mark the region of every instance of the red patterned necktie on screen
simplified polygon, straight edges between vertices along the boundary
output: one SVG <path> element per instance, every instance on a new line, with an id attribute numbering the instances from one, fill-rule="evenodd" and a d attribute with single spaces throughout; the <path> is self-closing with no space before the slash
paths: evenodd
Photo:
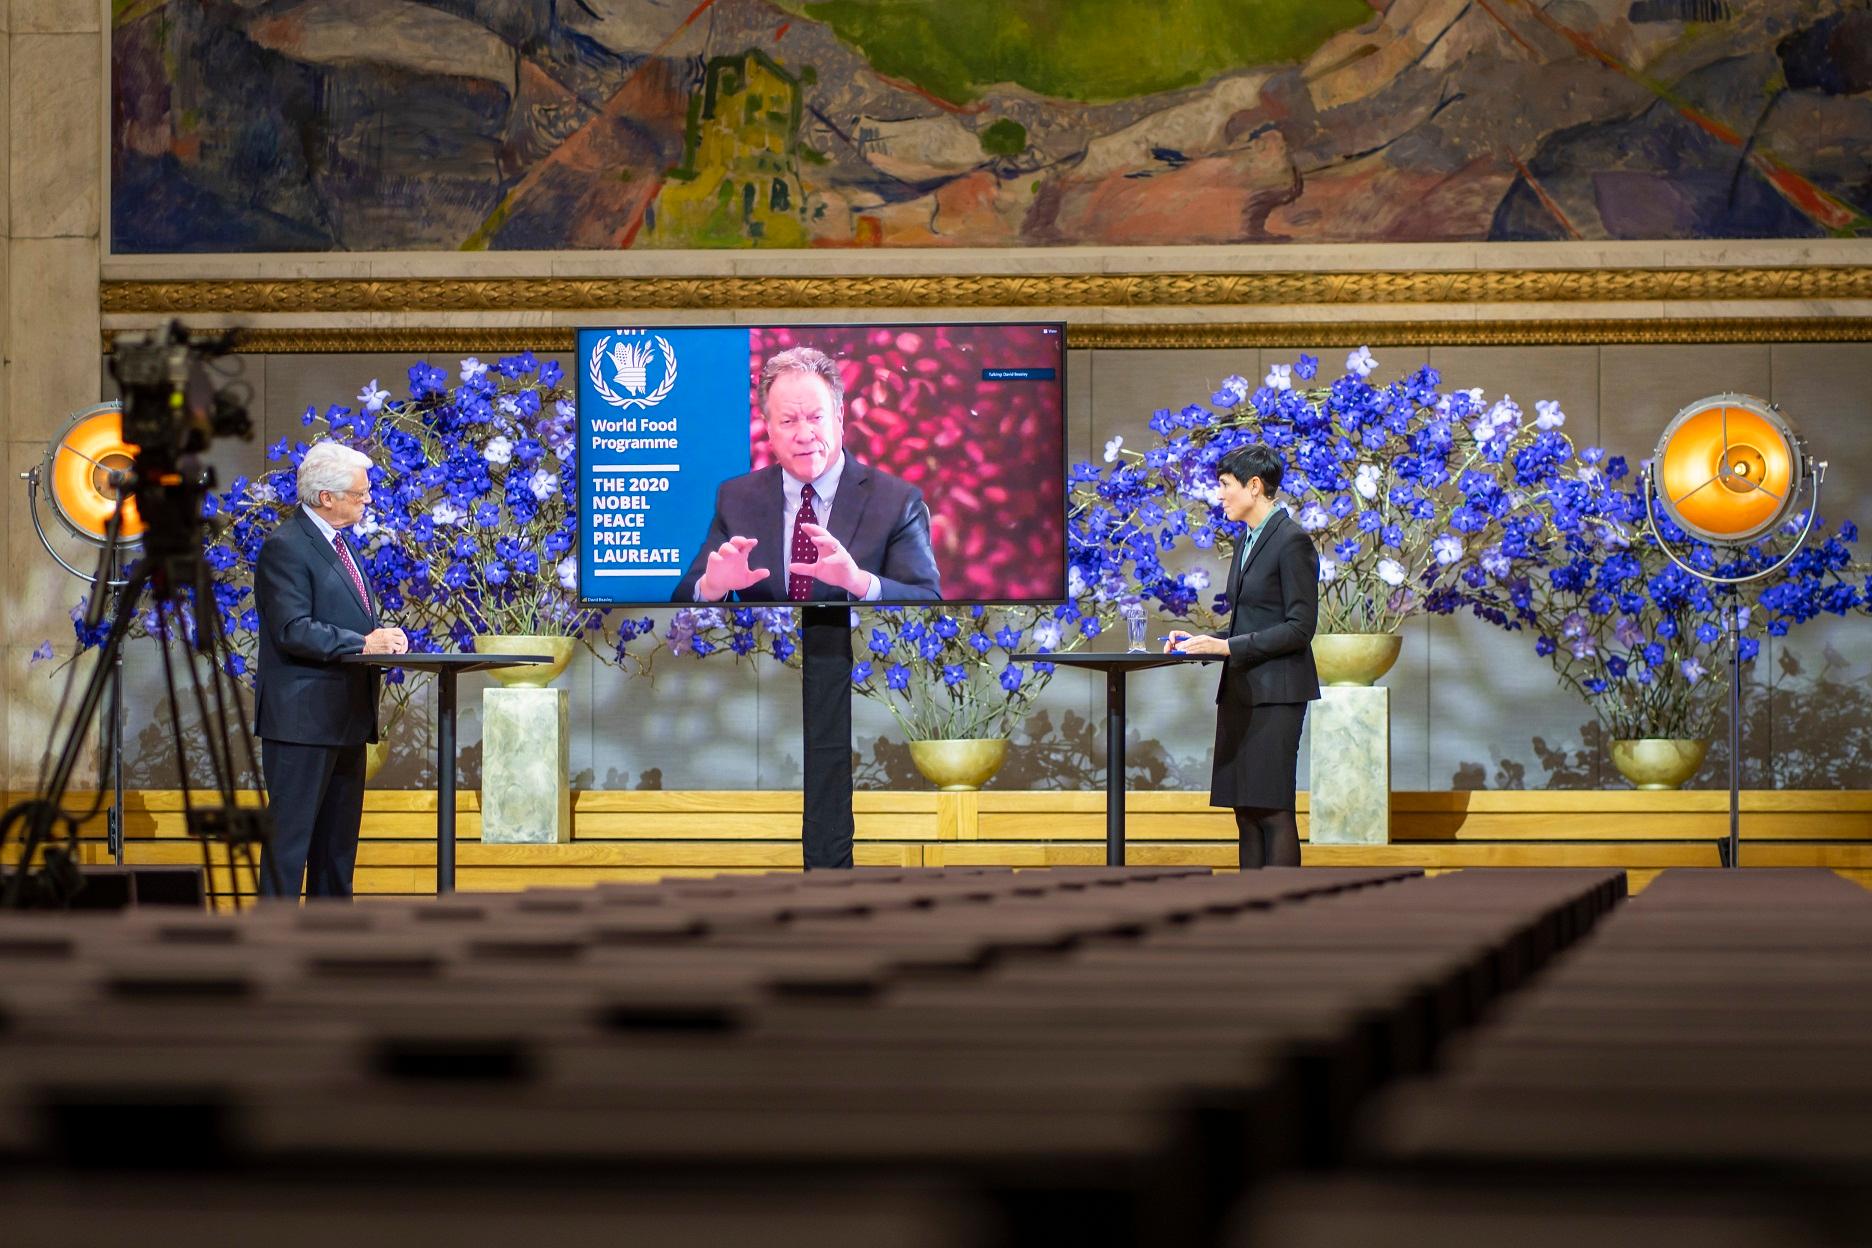
<path id="1" fill-rule="evenodd" d="M 369 599 L 359 572 L 341 535 L 335 534 L 333 540 L 334 546 L 344 567 L 348 573 L 361 602 L 368 608 Z"/>
<path id="2" fill-rule="evenodd" d="M 818 548 L 809 535 L 804 532 L 803 525 L 819 523 L 813 506 L 814 490 L 809 483 L 802 487 L 801 502 L 791 539 L 789 562 L 812 563 L 818 562 Z M 813 578 L 805 574 L 789 573 L 788 581 L 789 599 L 793 601 L 805 601 L 810 598 Z"/>

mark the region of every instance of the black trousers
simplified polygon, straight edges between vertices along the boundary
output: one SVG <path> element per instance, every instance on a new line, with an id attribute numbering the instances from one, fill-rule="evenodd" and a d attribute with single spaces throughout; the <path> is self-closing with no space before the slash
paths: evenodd
<path id="1" fill-rule="evenodd" d="M 1239 865 L 1242 870 L 1259 869 L 1265 866 L 1282 867 L 1298 867 L 1301 862 L 1295 811 L 1257 807 L 1235 807 L 1234 811 L 1239 837 Z"/>
<path id="2" fill-rule="evenodd" d="M 302 888 L 308 897 L 351 898 L 365 784 L 365 749 L 363 745 L 335 747 L 309 745 L 266 739 L 261 741 L 261 762 L 273 824 L 273 844 L 262 853 L 259 886 L 261 895 L 297 899 Z"/>

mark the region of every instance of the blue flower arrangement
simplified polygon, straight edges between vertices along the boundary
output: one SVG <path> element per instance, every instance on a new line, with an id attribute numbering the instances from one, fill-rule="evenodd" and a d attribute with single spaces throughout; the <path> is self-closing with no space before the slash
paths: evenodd
<path id="1" fill-rule="evenodd" d="M 461 360 L 454 377 L 425 361 L 410 368 L 408 398 L 397 400 L 371 380 L 351 405 L 306 410 L 302 423 L 371 456 L 373 500 L 353 534 L 385 615 L 406 629 L 413 650 L 470 649 L 476 635 L 535 634 L 576 637 L 603 660 L 623 664 L 630 641 L 652 630 L 650 619 L 621 619 L 579 606 L 576 595 L 577 492 L 574 403 L 558 363 L 526 352 L 487 364 L 473 357 Z M 281 440 L 268 449 L 268 458 L 285 466 L 231 492 L 226 504 L 234 518 L 232 560 L 251 565 L 259 540 L 242 537 L 241 524 L 252 513 L 255 529 L 272 527 L 267 512 L 294 501 L 294 472 L 307 447 Z"/>
<path id="2" fill-rule="evenodd" d="M 1055 672 L 1053 663 L 1016 663 L 1010 656 L 1022 650 L 1047 653 L 1073 649 L 1100 630 L 1098 624 L 1069 603 L 1048 612 L 1027 608 L 853 608 L 853 692 L 885 705 L 910 741 L 1010 736 Z M 670 653 L 698 657 L 728 653 L 739 660 L 763 655 L 795 667 L 799 662 L 799 615 L 789 607 L 707 606 L 678 608 L 662 636 Z"/>
<path id="3" fill-rule="evenodd" d="M 385 618 L 406 629 L 413 651 L 471 650 L 475 636 L 490 633 L 526 633 L 577 637 L 603 661 L 642 666 L 628 644 L 653 630 L 650 618 L 618 620 L 576 602 L 576 538 L 575 411 L 559 365 L 526 352 L 486 364 L 475 358 L 462 359 L 454 378 L 425 361 L 410 368 L 407 398 L 395 398 L 372 378 L 351 404 L 306 409 L 301 424 L 370 455 L 372 501 L 351 535 Z M 309 443 L 281 438 L 265 451 L 274 467 L 253 478 L 239 477 L 205 503 L 216 536 L 206 550 L 228 652 L 221 659 L 228 671 L 251 685 L 259 622 L 252 595 L 254 567 L 264 540 L 297 502 L 296 471 Z M 394 719 L 412 692 L 398 668 L 385 676 Z M 101 643 L 106 628 L 87 629 L 79 608 L 72 615 L 81 649 Z M 145 610 L 136 632 L 154 634 L 155 614 Z M 180 626 L 192 641 L 194 616 L 185 608 Z"/>
<path id="4" fill-rule="evenodd" d="M 1215 465 L 1231 450 L 1259 440 L 1280 453 L 1288 466 L 1280 494 L 1321 554 L 1320 633 L 1392 633 L 1413 615 L 1470 607 L 1499 625 L 1512 622 L 1496 605 L 1462 591 L 1464 572 L 1483 564 L 1507 571 L 1537 562 L 1587 510 L 1598 479 L 1562 431 L 1564 412 L 1543 400 L 1531 419 L 1506 395 L 1490 404 L 1479 389 L 1444 392 L 1438 372 L 1428 367 L 1381 388 L 1368 381 L 1377 361 L 1363 346 L 1348 355 L 1340 378 L 1317 386 L 1319 361 L 1309 355 L 1271 368 L 1257 388 L 1240 376 L 1228 377 L 1208 403 L 1156 411 L 1149 423 L 1158 441 L 1140 452 L 1114 437 L 1104 449 L 1105 469 L 1083 463 L 1073 468 L 1069 550 L 1074 590 L 1100 611 L 1129 594 L 1142 593 L 1172 617 L 1213 629 L 1226 606 L 1209 566 L 1175 570 L 1168 565 L 1185 545 L 1225 566 L 1243 529 L 1221 512 Z"/>
<path id="5" fill-rule="evenodd" d="M 1730 626 L 1740 624 L 1738 644 L 1745 665 L 1759 656 L 1761 632 L 1778 637 L 1824 613 L 1842 616 L 1865 605 L 1864 588 L 1848 579 L 1858 529 L 1849 522 L 1829 535 L 1817 519 L 1813 537 L 1779 573 L 1735 586 L 1711 584 L 1678 566 L 1645 527 L 1645 500 L 1638 486 L 1611 490 L 1599 519 L 1586 523 L 1536 576 L 1512 574 L 1503 579 L 1508 611 L 1535 631 L 1534 652 L 1550 661 L 1561 681 L 1585 700 L 1613 739 L 1711 737 L 1724 714 Z M 1743 577 L 1770 568 L 1805 521 L 1795 516 L 1773 540 L 1732 548 L 1693 541 L 1665 516 L 1658 526 L 1673 551 L 1694 569 L 1725 577 Z M 1629 476 L 1624 460 L 1613 458 L 1604 468 L 1611 483 Z"/>

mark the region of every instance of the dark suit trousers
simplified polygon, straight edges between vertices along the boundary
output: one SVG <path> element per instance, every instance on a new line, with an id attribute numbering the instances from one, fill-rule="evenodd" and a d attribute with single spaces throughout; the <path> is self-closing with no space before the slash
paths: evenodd
<path id="1" fill-rule="evenodd" d="M 261 741 L 261 760 L 273 825 L 273 844 L 261 855 L 260 894 L 297 899 L 303 886 L 307 897 L 351 898 L 365 784 L 365 749 L 363 745 L 335 747 L 298 744 L 269 739 Z"/>

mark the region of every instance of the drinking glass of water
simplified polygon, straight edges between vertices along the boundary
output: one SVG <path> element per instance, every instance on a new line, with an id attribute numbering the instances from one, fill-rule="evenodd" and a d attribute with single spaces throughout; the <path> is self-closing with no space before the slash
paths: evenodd
<path id="1" fill-rule="evenodd" d="M 1119 604 L 1119 613 L 1126 626 L 1128 652 L 1146 652 L 1147 613 L 1143 601 L 1136 597 L 1128 597 Z"/>

